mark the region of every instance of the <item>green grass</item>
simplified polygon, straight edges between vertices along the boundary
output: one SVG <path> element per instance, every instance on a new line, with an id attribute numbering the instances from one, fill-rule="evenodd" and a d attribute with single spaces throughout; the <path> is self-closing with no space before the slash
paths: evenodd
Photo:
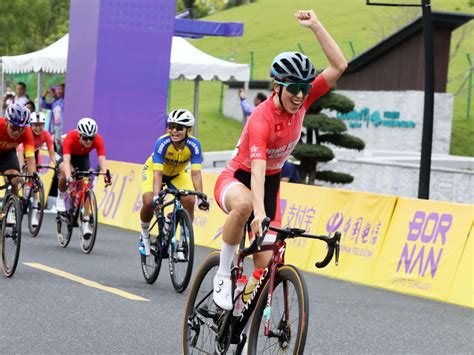
<path id="1" fill-rule="evenodd" d="M 260 0 L 251 4 L 219 12 L 207 17 L 206 20 L 217 21 L 235 21 L 244 23 L 244 36 L 234 38 L 212 37 L 190 41 L 193 45 L 216 57 L 229 59 L 232 55 L 237 62 L 249 63 L 250 51 L 254 51 L 254 79 L 267 79 L 270 65 L 275 55 L 283 51 L 298 50 L 298 42 L 302 47 L 304 52 L 314 60 L 318 68 L 326 67 L 327 62 L 311 31 L 298 26 L 292 15 L 298 9 L 313 8 L 322 22 L 340 46 L 348 60 L 352 59 L 351 41 L 358 55 L 371 47 L 419 14 L 421 10 L 415 9 L 369 6 L 365 6 L 365 0 L 290 0 Z M 199 117 L 201 125 L 199 130 L 205 151 L 232 149 L 239 136 L 241 129 L 240 123 L 219 114 L 220 82 L 201 82 Z M 451 148 L 451 154 L 474 156 L 474 108 L 469 122 L 466 118 L 467 83 L 455 98 Z M 453 53 L 460 37 L 466 37 L 449 65 L 448 92 L 454 93 L 458 92 L 467 74 L 468 68 L 466 53 L 470 53 L 474 61 L 474 53 L 472 44 L 474 20 L 453 33 L 451 53 Z M 171 108 L 181 106 L 192 109 L 193 101 L 193 89 L 192 82 L 179 82 L 173 81 Z M 467 0 L 432 0 L 433 10 L 474 13 Z"/>

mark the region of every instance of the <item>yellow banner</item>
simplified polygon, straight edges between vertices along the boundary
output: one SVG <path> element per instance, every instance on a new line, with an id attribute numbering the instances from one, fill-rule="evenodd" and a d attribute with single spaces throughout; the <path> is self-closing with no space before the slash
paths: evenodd
<path id="1" fill-rule="evenodd" d="M 449 294 L 448 302 L 474 308 L 474 298 L 473 271 L 474 267 L 473 262 L 474 252 L 474 224 L 473 224 L 466 242 L 456 274 Z"/>
<path id="2" fill-rule="evenodd" d="M 300 187 L 301 193 L 296 194 L 293 186 L 291 186 L 291 206 L 287 207 L 286 218 L 288 222 L 291 218 L 291 211 L 294 207 L 296 197 L 317 211 L 314 225 L 288 224 L 292 227 L 300 227 L 308 230 L 313 234 L 331 235 L 336 231 L 342 232 L 339 265 L 335 266 L 334 259 L 326 268 L 318 269 L 315 265 L 315 261 L 322 261 L 327 251 L 325 242 L 305 240 L 304 243 L 308 243 L 308 255 L 307 264 L 303 267 L 305 270 L 343 279 L 365 284 L 371 284 L 374 269 L 394 208 L 397 197 L 369 193 L 304 186 Z"/>
<path id="3" fill-rule="evenodd" d="M 98 206 L 99 222 L 123 228 L 140 231 L 140 223 L 139 212 L 142 202 L 140 188 L 141 190 L 141 173 L 142 165 L 136 164 L 113 161 L 108 161 L 108 166 L 112 175 L 112 185 L 106 188 L 104 186 L 103 178 L 99 176 L 94 190 L 97 198 Z"/>
<path id="4" fill-rule="evenodd" d="M 54 170 L 50 169 L 40 169 L 39 172 L 41 179 L 43 183 L 45 195 L 45 201 L 49 195 L 54 175 Z M 48 152 L 44 150 L 41 150 L 40 152 L 42 159 L 41 157 L 42 162 L 41 163 L 42 165 L 46 165 L 50 164 L 50 160 Z"/>
<path id="5" fill-rule="evenodd" d="M 473 221 L 473 206 L 457 204 L 413 199 L 399 198 L 375 271 L 375 285 L 385 288 L 405 293 L 447 301 L 455 272 L 459 262 L 464 245 Z"/>

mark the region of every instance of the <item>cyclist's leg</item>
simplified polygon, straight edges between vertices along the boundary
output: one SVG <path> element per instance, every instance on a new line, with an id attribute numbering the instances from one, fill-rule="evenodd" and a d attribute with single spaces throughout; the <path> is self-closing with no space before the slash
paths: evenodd
<path id="1" fill-rule="evenodd" d="M 0 155 L 0 171 L 6 174 L 19 174 L 20 168 L 18 157 L 15 149 L 12 149 L 6 152 L 5 152 Z M 21 178 L 16 177 L 11 180 L 12 184 L 12 190 L 15 195 L 18 195 L 18 186 Z"/>
<path id="2" fill-rule="evenodd" d="M 140 210 L 141 233 L 139 239 L 139 250 L 142 254 L 146 255 L 150 255 L 150 238 L 149 231 L 150 223 L 153 217 L 153 184 L 154 180 L 153 171 L 153 164 L 151 156 L 145 163 L 142 169 L 142 181 L 141 185 L 142 199 L 142 206 Z"/>
<path id="3" fill-rule="evenodd" d="M 223 236 L 220 261 L 219 266 L 214 282 L 214 290 L 213 297 L 218 306 L 228 310 L 232 309 L 232 286 L 230 276 L 232 262 L 243 234 L 244 226 L 252 211 L 252 195 L 250 190 L 234 177 L 233 171 L 226 168 L 219 177 L 216 183 L 214 194 L 217 202 L 223 211 L 228 214 L 223 229 Z"/>
<path id="4" fill-rule="evenodd" d="M 169 187 L 175 189 L 194 190 L 194 188 L 190 175 L 185 171 L 183 171 L 171 179 L 168 183 Z M 183 206 L 189 213 L 192 221 L 194 220 L 194 216 L 195 196 L 181 196 L 181 202 Z"/>

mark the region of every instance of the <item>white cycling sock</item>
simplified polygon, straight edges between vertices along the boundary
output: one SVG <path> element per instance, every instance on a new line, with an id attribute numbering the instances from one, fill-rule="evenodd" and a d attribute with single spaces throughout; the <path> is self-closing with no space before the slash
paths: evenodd
<path id="1" fill-rule="evenodd" d="M 234 245 L 229 244 L 222 240 L 219 268 L 217 272 L 219 274 L 223 276 L 230 276 L 232 262 L 234 258 L 239 245 L 238 244 Z"/>
<path id="2" fill-rule="evenodd" d="M 65 198 L 66 192 L 61 192 L 59 189 L 58 191 L 58 198 L 62 199 L 63 201 Z"/>
<path id="3" fill-rule="evenodd" d="M 142 234 L 144 238 L 149 238 L 149 230 L 150 222 L 145 222 L 141 221 Z"/>

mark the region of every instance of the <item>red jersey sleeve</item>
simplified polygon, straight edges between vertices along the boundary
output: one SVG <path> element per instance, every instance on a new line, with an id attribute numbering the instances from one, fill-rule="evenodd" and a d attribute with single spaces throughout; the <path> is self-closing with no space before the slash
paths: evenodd
<path id="1" fill-rule="evenodd" d="M 22 136 L 21 143 L 23 143 L 25 155 L 27 158 L 32 157 L 34 157 L 35 148 L 34 145 L 34 139 L 33 134 L 30 127 L 27 127 L 25 131 Z"/>
<path id="2" fill-rule="evenodd" d="M 47 131 L 43 130 L 42 133 L 43 143 L 46 143 L 48 152 L 49 151 L 54 151 L 54 148 L 52 139 L 51 134 Z"/>
<path id="3" fill-rule="evenodd" d="M 71 155 L 72 139 L 72 137 L 73 131 L 71 132 L 69 132 L 64 139 L 62 146 L 63 154 L 67 154 Z"/>
<path id="4" fill-rule="evenodd" d="M 100 135 L 97 134 L 94 140 L 94 145 L 97 152 L 97 156 L 105 156 L 105 147 L 103 139 Z"/>
<path id="5" fill-rule="evenodd" d="M 309 95 L 306 99 L 303 104 L 303 106 L 306 110 L 313 104 L 315 100 L 322 96 L 330 90 L 331 88 L 327 83 L 323 75 L 319 74 L 312 83 L 312 86 L 311 91 Z"/>
<path id="6" fill-rule="evenodd" d="M 263 110 L 255 109 L 248 123 L 248 127 L 249 147 L 248 145 L 249 153 L 249 158 L 252 160 L 256 159 L 267 160 L 267 153 L 266 153 L 268 141 L 271 135 L 272 131 L 272 127 L 269 118 L 265 115 Z"/>

